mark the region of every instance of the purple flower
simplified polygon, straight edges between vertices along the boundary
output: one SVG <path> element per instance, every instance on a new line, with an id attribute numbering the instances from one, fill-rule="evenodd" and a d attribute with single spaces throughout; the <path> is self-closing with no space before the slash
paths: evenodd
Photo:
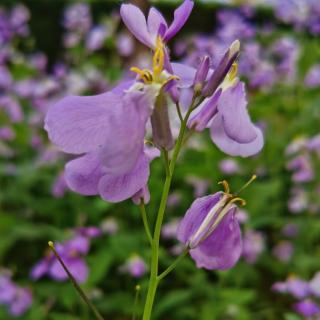
<path id="1" fill-rule="evenodd" d="M 121 94 L 110 92 L 94 96 L 83 97 L 77 96 L 71 96 L 63 99 L 50 109 L 45 120 L 45 128 L 48 132 L 51 140 L 65 152 L 75 154 L 86 154 L 66 164 L 65 176 L 68 186 L 74 191 L 84 195 L 95 195 L 100 194 L 103 199 L 112 202 L 118 202 L 134 196 L 140 190 L 146 186 L 149 175 L 149 164 L 151 160 L 144 150 L 144 139 L 146 123 L 151 113 L 154 101 L 154 95 L 149 92 L 135 91 L 130 91 Z"/>
<path id="2" fill-rule="evenodd" d="M 226 61 L 222 60 L 221 65 L 215 71 L 209 70 L 207 78 L 207 83 L 203 89 L 209 94 L 213 89 L 213 94 L 206 99 L 193 113 L 188 122 L 188 127 L 197 131 L 201 131 L 208 127 L 210 128 L 211 138 L 216 145 L 223 151 L 229 155 L 247 157 L 258 153 L 262 149 L 264 142 L 261 130 L 254 125 L 251 121 L 247 109 L 247 103 L 244 83 L 240 82 L 236 77 L 237 66 L 231 68 L 230 61 L 233 61 L 238 54 L 240 45 L 239 40 L 234 42 L 224 56 Z M 180 89 L 180 103 L 182 107 L 189 106 L 193 95 L 193 86 L 196 75 L 196 69 L 176 63 L 172 65 L 174 73 L 180 77 L 178 85 Z"/>
<path id="3" fill-rule="evenodd" d="M 288 262 L 290 261 L 294 251 L 294 248 L 291 242 L 287 241 L 281 241 L 273 248 L 272 252 L 273 254 L 279 261 L 284 262 Z"/>
<path id="4" fill-rule="evenodd" d="M 173 239 L 176 237 L 178 225 L 179 225 L 180 221 L 179 219 L 174 219 L 169 222 L 163 225 L 161 232 L 163 238 L 169 240 L 169 239 Z"/>
<path id="5" fill-rule="evenodd" d="M 304 82 L 307 87 L 311 88 L 315 88 L 320 86 L 320 64 L 317 64 L 313 66 L 312 67 L 308 72 L 305 78 Z"/>
<path id="6" fill-rule="evenodd" d="M 245 92 L 245 87 L 243 83 L 240 82 L 236 85 L 228 89 L 221 97 L 218 102 L 217 113 L 212 121 L 210 131 L 211 137 L 214 143 L 223 151 L 230 155 L 236 156 L 238 155 L 245 157 L 253 155 L 259 152 L 263 146 L 263 136 L 261 130 L 254 126 L 251 121 L 247 111 L 247 102 Z"/>
<path id="7" fill-rule="evenodd" d="M 9 307 L 9 311 L 11 315 L 16 316 L 20 316 L 26 312 L 30 307 L 32 303 L 32 294 L 30 290 L 26 288 L 17 288 L 14 299 L 11 302 Z"/>
<path id="8" fill-rule="evenodd" d="M 236 208 L 234 202 L 240 199 L 234 197 L 227 192 L 218 192 L 213 195 L 206 196 L 196 199 L 188 210 L 178 226 L 177 235 L 178 240 L 190 248 L 190 255 L 195 261 L 198 268 L 205 268 L 210 270 L 215 269 L 224 270 L 233 267 L 241 255 L 242 247 L 241 233 L 239 224 L 235 216 Z"/>
<path id="9" fill-rule="evenodd" d="M 255 263 L 258 258 L 258 257 L 263 251 L 265 247 L 265 243 L 263 234 L 261 232 L 253 230 L 249 230 L 244 234 L 243 241 L 243 250 L 242 255 L 246 261 L 250 264 L 251 264 Z"/>
<path id="10" fill-rule="evenodd" d="M 92 29 L 91 30 L 87 36 L 86 41 L 86 47 L 89 52 L 92 52 L 102 48 L 106 38 L 109 36 L 109 31 L 106 25 L 99 25 L 101 26 L 97 26 Z"/>
<path id="11" fill-rule="evenodd" d="M 123 21 L 132 34 L 142 43 L 151 48 L 155 48 L 156 44 L 156 40 L 159 34 L 165 43 L 175 36 L 184 25 L 189 17 L 193 8 L 194 3 L 190 0 L 185 0 L 182 5 L 175 10 L 174 15 L 174 19 L 171 25 L 169 26 L 160 12 L 156 9 L 152 7 L 149 12 L 147 20 L 139 8 L 130 4 L 122 4 L 120 11 L 121 17 Z"/>
<path id="12" fill-rule="evenodd" d="M 317 297 L 320 297 L 320 272 L 317 272 L 314 276 L 310 281 L 309 284 L 310 290 L 313 295 Z"/>
<path id="13" fill-rule="evenodd" d="M 5 275 L 0 275 L 0 304 L 9 304 L 14 298 L 16 291 L 16 286 L 11 280 L 11 279 L 10 275 L 3 274 Z"/>
<path id="14" fill-rule="evenodd" d="M 272 290 L 281 293 L 288 293 L 292 295 L 294 297 L 299 299 L 303 299 L 306 297 L 310 294 L 310 288 L 309 283 L 295 276 L 291 276 L 284 282 L 277 282 L 272 286 Z"/>
<path id="15" fill-rule="evenodd" d="M 240 167 L 238 163 L 235 159 L 229 158 L 225 158 L 227 159 L 224 159 L 219 162 L 219 168 L 222 173 L 229 175 L 235 174 L 240 172 Z"/>
<path id="16" fill-rule="evenodd" d="M 126 263 L 122 266 L 120 267 L 120 271 L 123 272 L 130 274 L 131 276 L 135 278 L 139 278 L 143 276 L 146 273 L 147 269 L 146 265 L 144 261 L 140 256 L 135 255 L 131 257 L 130 257 Z"/>
<path id="17" fill-rule="evenodd" d="M 282 229 L 282 234 L 288 237 L 293 237 L 297 236 L 298 232 L 299 232 L 299 228 L 297 224 L 293 223 L 287 223 Z"/>
<path id="18" fill-rule="evenodd" d="M 83 257 L 85 255 L 89 252 L 91 238 L 101 235 L 101 231 L 94 227 L 87 227 L 76 230 L 73 238 L 63 243 L 59 243 L 56 245 L 56 249 L 67 267 L 76 280 L 82 283 L 86 281 L 89 272 L 88 267 Z M 31 279 L 37 280 L 47 274 L 52 278 L 58 281 L 64 281 L 68 279 L 68 276 L 54 255 L 51 252 L 36 264 L 31 271 Z"/>
<path id="19" fill-rule="evenodd" d="M 18 286 L 12 282 L 10 275 L 2 274 L 4 275 L 0 275 L 0 305 L 6 305 L 9 313 L 13 316 L 20 316 L 24 314 L 30 307 L 32 303 L 32 296 L 31 291 L 27 288 L 23 288 Z"/>
<path id="20" fill-rule="evenodd" d="M 287 291 L 293 296 L 299 299 L 302 299 L 306 297 L 310 294 L 310 290 L 309 283 L 305 281 L 294 276 L 290 276 L 286 282 L 287 284 Z"/>
<path id="21" fill-rule="evenodd" d="M 68 190 L 67 185 L 65 179 L 64 172 L 62 172 L 56 179 L 53 184 L 51 190 L 51 191 L 54 197 L 59 198 L 63 197 L 66 191 Z"/>
<path id="22" fill-rule="evenodd" d="M 67 29 L 78 32 L 83 33 L 87 32 L 90 29 L 92 21 L 91 22 L 91 17 L 89 5 L 85 3 L 78 3 L 70 5 L 65 11 L 64 14 L 63 24 Z"/>
<path id="23" fill-rule="evenodd" d="M 313 301 L 309 299 L 305 299 L 295 304 L 293 307 L 296 312 L 301 315 L 308 318 L 310 317 L 314 317 L 316 315 L 320 315 L 320 307 Z"/>
<path id="24" fill-rule="evenodd" d="M 122 56 L 127 57 L 133 54 L 134 50 L 134 42 L 133 37 L 129 34 L 125 32 L 121 32 L 117 37 L 116 43 L 118 52 Z"/>

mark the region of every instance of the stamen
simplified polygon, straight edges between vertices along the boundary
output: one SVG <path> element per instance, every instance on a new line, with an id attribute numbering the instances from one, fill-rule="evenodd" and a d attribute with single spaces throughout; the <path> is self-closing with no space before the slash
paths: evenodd
<path id="1" fill-rule="evenodd" d="M 104 320 L 100 313 L 99 312 L 89 299 L 75 279 L 67 267 L 59 254 L 56 250 L 52 241 L 49 241 L 48 244 L 49 247 L 52 251 L 55 256 L 58 260 L 64 270 L 67 274 L 74 287 L 81 297 L 91 310 L 95 316 L 97 320 Z"/>
<path id="2" fill-rule="evenodd" d="M 250 185 L 253 181 L 257 179 L 257 175 L 254 174 L 247 183 L 240 188 L 240 190 L 239 190 L 234 194 L 237 195 L 240 193 Z"/>
<path id="3" fill-rule="evenodd" d="M 246 205 L 246 201 L 243 199 L 239 197 L 236 197 L 232 198 L 229 202 L 229 204 L 239 202 L 240 206 L 244 206 Z"/>
<path id="4" fill-rule="evenodd" d="M 142 70 L 136 67 L 132 67 L 131 66 L 130 71 L 137 73 L 140 77 L 141 81 L 142 79 L 144 83 L 149 84 L 147 83 L 152 83 L 153 79 L 153 77 L 150 71 L 146 69 L 144 69 Z"/>
<path id="5" fill-rule="evenodd" d="M 232 81 L 236 78 L 238 70 L 238 65 L 235 61 L 232 65 L 228 75 L 230 80 L 231 81 Z"/>
<path id="6" fill-rule="evenodd" d="M 160 36 L 158 36 L 157 39 L 156 43 L 156 47 L 155 52 L 153 58 L 153 69 L 154 77 L 157 79 L 159 79 L 159 77 L 162 71 L 163 71 L 164 65 L 165 56 L 164 51 L 164 45 Z"/>
<path id="7" fill-rule="evenodd" d="M 230 194 L 230 188 L 228 182 L 225 180 L 218 182 L 218 184 L 222 185 L 224 189 L 224 193 L 229 194 Z"/>

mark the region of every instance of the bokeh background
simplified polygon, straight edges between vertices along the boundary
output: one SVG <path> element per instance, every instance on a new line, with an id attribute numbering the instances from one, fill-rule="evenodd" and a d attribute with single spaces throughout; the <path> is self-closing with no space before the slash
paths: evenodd
<path id="1" fill-rule="evenodd" d="M 213 67 L 233 40 L 240 39 L 242 48 L 239 64 L 240 77 L 247 83 L 250 114 L 264 131 L 266 142 L 264 150 L 257 156 L 247 159 L 227 157 L 212 144 L 207 132 L 196 135 L 191 139 L 178 164 L 170 197 L 162 239 L 161 268 L 168 266 L 181 249 L 175 238 L 175 229 L 178 221 L 195 198 L 219 190 L 218 181 L 226 178 L 235 192 L 255 172 L 260 178 L 242 194 L 248 205 L 237 214 L 242 224 L 244 249 L 240 262 L 231 271 L 211 272 L 197 269 L 189 257 L 161 284 L 153 318 L 162 320 L 265 319 L 320 319 L 320 185 L 319 180 L 320 128 L 320 4 L 318 0 L 224 1 L 198 1 L 188 23 L 170 45 L 173 58 L 197 66 L 202 55 L 211 55 Z M 135 41 L 120 21 L 119 12 L 121 1 L 105 0 L 85 2 L 54 0 L 1 0 L 0 7 L 0 319 L 34 319 L 71 320 L 92 318 L 71 285 L 59 271 L 48 254 L 47 241 L 52 240 L 60 244 L 65 258 L 70 264 L 90 297 L 107 320 L 132 319 L 132 313 L 141 311 L 148 278 L 149 250 L 137 207 L 129 200 L 120 204 L 106 203 L 98 197 L 84 197 L 69 191 L 63 177 L 63 167 L 68 158 L 48 142 L 42 122 L 49 106 L 63 96 L 70 94 L 96 94 L 106 91 L 124 77 L 130 77 L 129 68 L 134 65 L 142 66 L 151 53 Z M 154 220 L 164 178 L 163 162 L 159 159 L 153 162 L 150 188 L 152 197 L 148 209 L 150 220 Z M 146 11 L 151 4 L 156 5 L 170 20 L 179 1 L 142 1 L 131 1 Z M 142 288 L 138 302 L 134 305 L 136 284 Z"/>

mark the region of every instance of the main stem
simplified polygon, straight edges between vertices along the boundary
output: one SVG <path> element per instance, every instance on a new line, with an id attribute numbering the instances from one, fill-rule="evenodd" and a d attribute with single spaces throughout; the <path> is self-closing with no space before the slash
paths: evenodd
<path id="1" fill-rule="evenodd" d="M 159 282 L 158 277 L 159 248 L 160 237 L 163 220 L 166 207 L 175 165 L 183 143 L 183 140 L 186 129 L 187 122 L 193 108 L 190 108 L 183 121 L 181 124 L 179 135 L 174 149 L 172 159 L 169 166 L 169 170 L 166 171 L 166 176 L 159 208 L 157 217 L 156 222 L 152 244 L 152 249 L 151 266 L 149 284 L 145 306 L 143 316 L 143 320 L 150 320 L 157 288 Z"/>

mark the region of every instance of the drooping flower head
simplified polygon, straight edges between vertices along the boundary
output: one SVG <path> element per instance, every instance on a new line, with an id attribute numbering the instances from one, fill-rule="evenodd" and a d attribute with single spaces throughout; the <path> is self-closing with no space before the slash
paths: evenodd
<path id="1" fill-rule="evenodd" d="M 188 210 L 186 214 L 179 225 L 177 232 L 177 238 L 189 248 L 191 257 L 195 260 L 198 268 L 215 269 L 224 270 L 233 267 L 240 257 L 242 250 L 242 244 L 240 227 L 235 215 L 237 207 L 235 202 L 240 202 L 241 206 L 245 204 L 244 200 L 237 194 L 257 177 L 253 176 L 251 180 L 236 194 L 231 194 L 228 184 L 225 180 L 220 183 L 225 187 L 225 192 L 218 192 L 214 194 L 196 199 Z"/>

